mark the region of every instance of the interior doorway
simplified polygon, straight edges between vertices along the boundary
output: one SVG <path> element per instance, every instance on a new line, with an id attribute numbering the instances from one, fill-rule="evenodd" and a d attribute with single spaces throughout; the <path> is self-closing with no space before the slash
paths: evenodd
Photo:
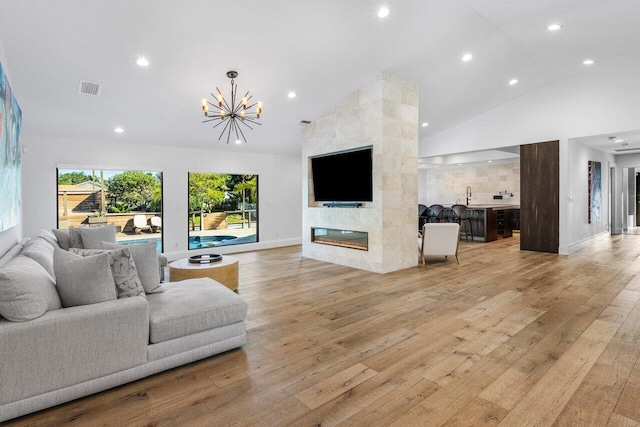
<path id="1" fill-rule="evenodd" d="M 627 234 L 640 235 L 640 167 L 632 167 L 630 168 L 623 168 L 622 185 L 622 233 Z"/>

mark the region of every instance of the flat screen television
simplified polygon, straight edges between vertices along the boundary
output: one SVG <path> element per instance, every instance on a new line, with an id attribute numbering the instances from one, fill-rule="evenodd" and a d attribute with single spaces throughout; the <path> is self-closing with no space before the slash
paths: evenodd
<path id="1" fill-rule="evenodd" d="M 372 157 L 372 146 L 358 149 L 319 156 L 311 158 L 311 163 L 315 201 L 322 202 L 373 202 Z"/>

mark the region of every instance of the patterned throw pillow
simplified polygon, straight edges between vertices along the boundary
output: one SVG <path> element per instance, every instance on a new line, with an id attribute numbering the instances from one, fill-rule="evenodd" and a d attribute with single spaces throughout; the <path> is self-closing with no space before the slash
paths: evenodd
<path id="1" fill-rule="evenodd" d="M 128 248 L 123 248 L 115 250 L 104 250 L 84 249 L 72 248 L 68 251 L 83 256 L 92 256 L 107 253 L 109 257 L 109 262 L 114 280 L 117 288 L 117 298 L 123 298 L 137 296 L 145 296 L 145 292 L 139 277 L 135 263 Z"/>

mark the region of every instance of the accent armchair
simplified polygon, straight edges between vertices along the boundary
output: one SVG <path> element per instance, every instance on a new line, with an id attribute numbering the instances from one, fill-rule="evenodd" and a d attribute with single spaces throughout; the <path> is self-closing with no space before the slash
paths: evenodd
<path id="1" fill-rule="evenodd" d="M 418 249 L 420 253 L 422 265 L 426 263 L 425 256 L 445 256 L 446 259 L 449 255 L 455 256 L 459 265 L 458 252 L 458 245 L 460 233 L 460 225 L 456 223 L 424 223 L 421 235 L 418 240 Z"/>

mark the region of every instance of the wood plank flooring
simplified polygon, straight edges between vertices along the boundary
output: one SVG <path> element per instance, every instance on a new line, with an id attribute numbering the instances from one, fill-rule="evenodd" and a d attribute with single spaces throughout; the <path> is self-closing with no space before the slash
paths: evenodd
<path id="1" fill-rule="evenodd" d="M 568 257 L 519 250 L 518 236 L 486 244 L 461 242 L 460 263 L 438 260 L 383 276 L 300 257 L 300 246 L 240 254 L 240 294 L 249 303 L 248 340 L 244 347 L 7 423 L 16 426 L 58 425 L 239 426 L 468 426 L 489 425 L 512 426 L 582 425 L 640 426 L 640 236 L 615 236 Z"/>

